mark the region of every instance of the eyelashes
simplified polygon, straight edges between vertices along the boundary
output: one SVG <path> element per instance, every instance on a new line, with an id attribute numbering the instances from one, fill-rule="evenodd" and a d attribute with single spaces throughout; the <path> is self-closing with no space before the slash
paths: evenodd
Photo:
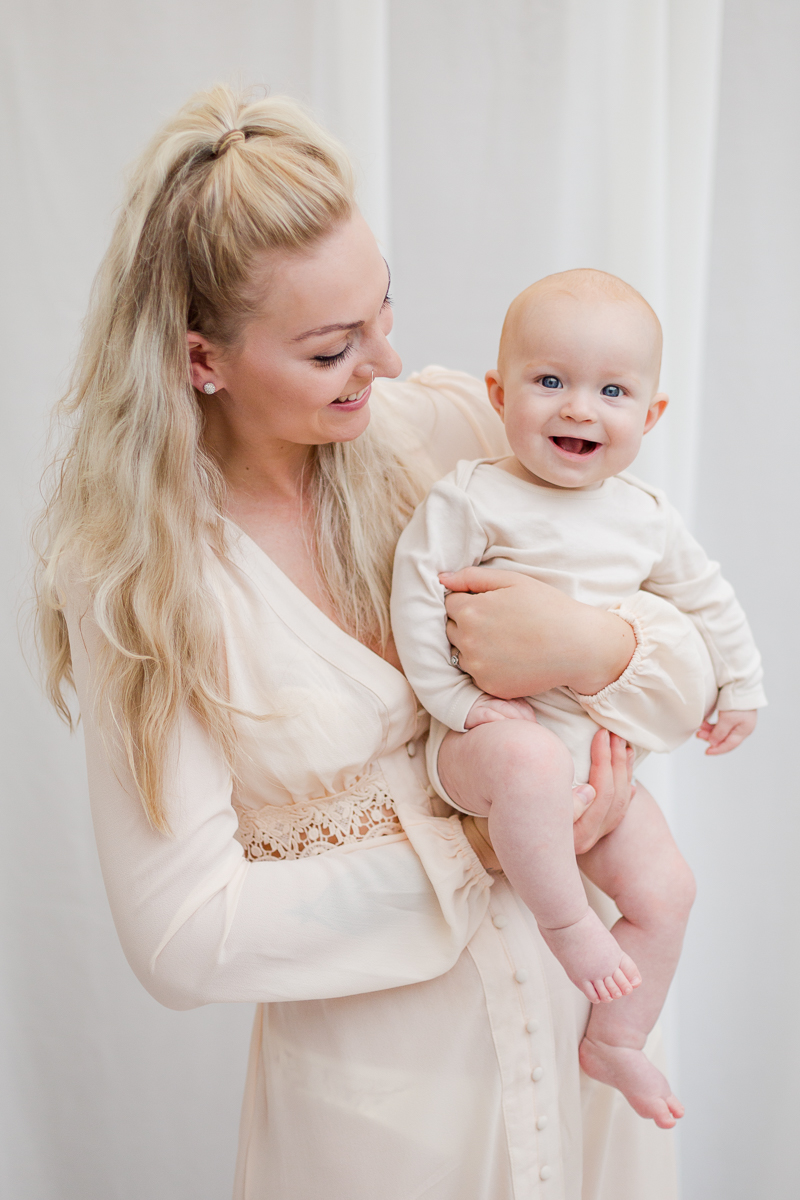
<path id="1" fill-rule="evenodd" d="M 353 351 L 353 347 L 352 343 L 348 343 L 343 350 L 333 355 L 320 355 L 314 356 L 314 362 L 324 368 L 332 368 L 338 365 L 351 355 Z M 393 302 L 392 298 L 389 292 L 387 291 L 382 307 L 391 307 Z"/>
<path id="2" fill-rule="evenodd" d="M 352 343 L 348 343 L 342 351 L 334 355 L 330 355 L 326 356 L 322 355 L 314 356 L 314 361 L 322 367 L 334 367 L 342 362 L 353 353 Z"/>

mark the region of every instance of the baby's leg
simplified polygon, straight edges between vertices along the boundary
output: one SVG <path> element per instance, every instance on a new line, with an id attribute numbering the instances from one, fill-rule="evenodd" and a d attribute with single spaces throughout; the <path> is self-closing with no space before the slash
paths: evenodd
<path id="1" fill-rule="evenodd" d="M 535 916 L 546 941 L 570 978 L 593 1003 L 627 996 L 641 980 L 635 965 L 589 907 L 574 855 L 573 840 L 572 758 L 560 739 L 538 723 L 521 720 L 499 720 L 477 726 L 465 733 L 448 732 L 439 751 L 438 766 L 440 780 L 456 807 L 488 818 L 490 840 L 507 876 Z"/>
<path id="2" fill-rule="evenodd" d="M 619 1089 L 639 1114 L 653 1119 L 662 1128 L 672 1127 L 684 1111 L 665 1078 L 642 1053 L 645 1042 L 659 1015 L 676 967 L 695 890 L 692 873 L 680 854 L 662 814 L 652 797 L 640 786 L 622 823 L 578 860 L 584 873 L 614 900 L 623 915 L 612 930 L 622 948 L 635 956 L 645 981 L 637 991 L 606 1011 L 593 1010 L 580 1051 L 581 1065 L 588 1075 Z"/>

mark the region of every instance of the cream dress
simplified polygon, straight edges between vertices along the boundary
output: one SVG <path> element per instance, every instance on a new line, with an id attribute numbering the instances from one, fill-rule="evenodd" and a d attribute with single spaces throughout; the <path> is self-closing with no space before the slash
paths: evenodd
<path id="1" fill-rule="evenodd" d="M 236 784 L 199 724 L 187 714 L 171 752 L 165 796 L 174 836 L 164 837 L 149 828 L 122 758 L 104 745 L 95 719 L 93 665 L 99 635 L 80 587 L 67 598 L 67 617 L 85 736 L 91 802 L 102 867 L 116 926 L 130 964 L 148 992 L 176 1010 L 222 1001 L 257 1004 L 242 1117 L 234 1200 L 675 1200 L 672 1137 L 637 1117 L 616 1092 L 580 1076 L 576 1052 L 589 1007 L 542 943 L 533 919 L 501 876 L 486 873 L 463 834 L 460 821 L 431 796 L 424 765 L 425 717 L 403 675 L 337 627 L 287 579 L 256 544 L 231 525 L 228 558 L 208 557 L 208 582 L 221 604 L 232 703 L 270 716 L 266 721 L 240 720 L 243 768 Z M 503 437 L 476 380 L 432 367 L 404 383 L 376 384 L 374 407 L 399 414 L 444 474 L 458 459 L 503 453 Z"/>

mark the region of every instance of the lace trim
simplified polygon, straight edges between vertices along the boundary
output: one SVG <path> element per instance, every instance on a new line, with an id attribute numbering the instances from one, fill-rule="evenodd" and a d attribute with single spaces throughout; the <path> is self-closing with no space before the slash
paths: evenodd
<path id="1" fill-rule="evenodd" d="M 246 858 L 252 861 L 271 859 L 296 859 L 322 854 L 338 846 L 403 832 L 385 783 L 377 776 L 368 776 L 360 780 L 347 791 L 322 799 L 282 806 L 267 805 L 259 809 L 247 809 L 234 804 L 239 820 L 237 838 L 244 849 Z"/>

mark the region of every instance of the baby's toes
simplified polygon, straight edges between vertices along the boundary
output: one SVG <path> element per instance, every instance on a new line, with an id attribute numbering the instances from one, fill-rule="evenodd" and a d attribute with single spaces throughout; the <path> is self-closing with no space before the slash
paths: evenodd
<path id="1" fill-rule="evenodd" d="M 599 1002 L 603 1003 L 611 1001 L 613 998 L 606 985 L 606 980 L 601 978 L 601 979 L 592 980 L 591 983 L 595 990 L 596 991 Z"/>
<path id="2" fill-rule="evenodd" d="M 617 994 L 616 998 L 629 995 L 633 990 L 633 985 L 620 968 L 614 971 L 612 978 L 610 977 L 617 989 Z"/>
<path id="3" fill-rule="evenodd" d="M 654 1107 L 652 1114 L 652 1118 L 658 1127 L 664 1129 L 670 1129 L 674 1127 L 676 1123 L 676 1118 L 670 1110 L 667 1101 L 660 1099 Z"/>
<path id="4" fill-rule="evenodd" d="M 638 987 L 642 982 L 640 973 L 633 960 L 627 954 L 623 953 L 620 962 L 619 969 L 629 982 L 632 988 Z"/>
<path id="5" fill-rule="evenodd" d="M 621 998 L 623 993 L 616 977 L 620 972 L 614 972 L 614 974 L 606 977 L 603 981 L 610 998 L 613 1000 Z"/>

